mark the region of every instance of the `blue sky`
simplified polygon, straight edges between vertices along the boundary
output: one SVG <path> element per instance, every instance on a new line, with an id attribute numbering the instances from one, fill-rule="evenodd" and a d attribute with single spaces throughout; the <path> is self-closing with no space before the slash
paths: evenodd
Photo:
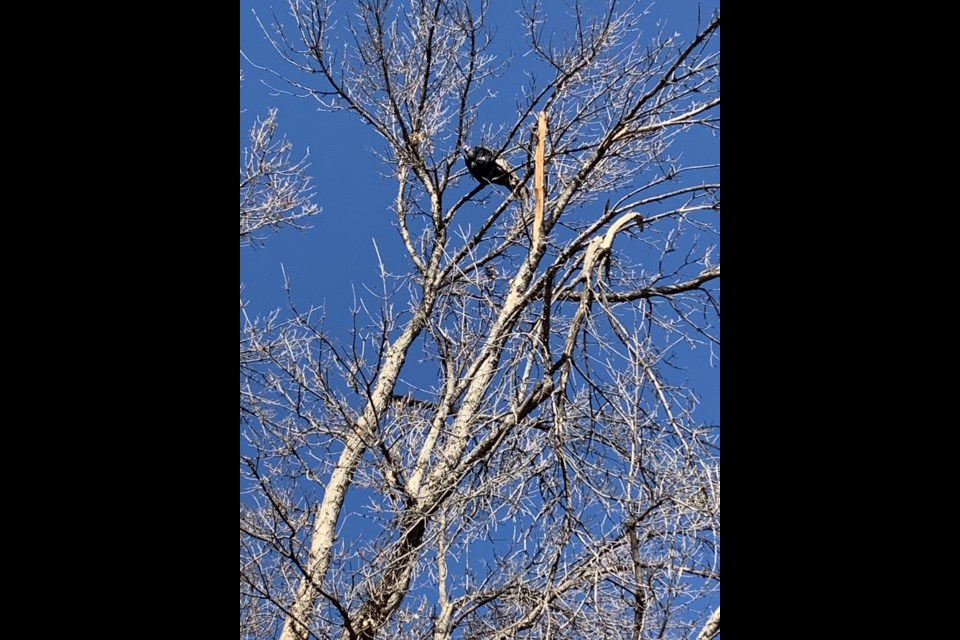
<path id="1" fill-rule="evenodd" d="M 295 159 L 309 150 L 315 200 L 323 211 L 308 222 L 313 228 L 306 232 L 287 230 L 270 236 L 264 248 L 241 250 L 240 277 L 251 316 L 284 306 L 283 273 L 290 279 L 298 307 L 323 306 L 329 320 L 326 328 L 346 339 L 350 310 L 359 296 L 370 298 L 363 287 L 380 288 L 375 242 L 387 267 L 394 274 L 406 273 L 411 265 L 402 247 L 389 206 L 395 195 L 393 181 L 385 177 L 386 169 L 370 151 L 384 149 L 384 143 L 353 114 L 319 112 L 316 101 L 279 94 L 264 83 L 288 90 L 281 82 L 252 66 L 241 56 L 240 65 L 245 77 L 241 85 L 240 141 L 243 149 L 251 123 L 273 106 L 278 109 L 279 132 L 293 141 Z M 515 102 L 526 72 L 525 46 L 514 2 L 496 2 L 488 18 L 496 30 L 494 51 L 503 59 L 511 59 L 509 71 L 486 87 L 496 94 L 483 105 L 479 122 L 495 127 L 511 124 L 515 118 Z M 244 1 L 240 6 L 240 44 L 242 53 L 256 64 L 288 71 L 267 42 L 254 17 L 254 10 L 267 25 L 273 12 L 285 18 L 288 10 L 285 2 Z M 671 0 L 650 7 L 641 42 L 664 24 L 667 32 L 689 37 L 695 33 L 699 3 L 692 0 Z M 704 349 L 703 358 L 683 363 L 703 400 L 701 419 L 719 422 L 719 380 Z M 686 165 L 718 159 L 718 144 L 706 131 L 684 137 L 682 148 L 674 148 Z M 548 3 L 549 27 L 561 31 L 570 18 L 564 3 Z M 467 208 L 463 213 L 466 224 L 479 222 L 479 210 Z M 468 175 L 454 191 L 458 194 L 474 187 Z M 700 11 L 705 21 L 713 7 L 708 4 Z"/>
<path id="2" fill-rule="evenodd" d="M 242 54 L 240 64 L 245 77 L 240 89 L 240 146 L 244 149 L 251 124 L 271 108 L 278 108 L 278 131 L 294 144 L 292 158 L 299 158 L 309 151 L 309 173 L 321 213 L 306 222 L 313 228 L 301 233 L 288 229 L 269 236 L 264 247 L 241 249 L 240 276 L 249 316 L 263 315 L 287 304 L 283 275 L 292 283 L 294 300 L 300 309 L 316 306 L 325 308 L 325 329 L 339 341 L 349 342 L 350 310 L 362 298 L 376 306 L 376 294 L 381 288 L 377 251 L 391 274 L 402 275 L 412 268 L 395 226 L 395 217 L 390 208 L 395 195 L 395 181 L 384 176 L 389 170 L 376 159 L 373 152 L 383 150 L 386 144 L 353 114 L 321 112 L 314 100 L 278 94 L 263 82 L 285 89 L 281 82 L 251 65 Z M 494 53 L 511 63 L 506 73 L 486 86 L 496 95 L 483 104 L 479 121 L 494 128 L 514 123 L 516 98 L 524 81 L 527 61 L 520 22 L 514 10 L 518 3 L 495 0 L 488 20 L 496 28 Z M 702 402 L 697 414 L 702 422 L 720 424 L 719 364 L 705 346 L 679 355 L 674 381 L 688 380 Z M 252 11 L 269 24 L 272 10 L 284 18 L 288 12 L 286 2 L 241 1 L 240 9 L 240 47 L 244 55 L 256 64 L 288 71 L 261 32 Z M 664 23 L 668 33 L 679 32 L 685 40 L 695 35 L 699 2 L 693 0 L 665 0 L 651 7 L 641 41 L 647 40 Z M 688 165 L 719 161 L 719 142 L 707 131 L 692 131 L 670 151 Z M 564 2 L 547 2 L 551 27 L 559 29 L 568 21 Z M 480 224 L 484 208 L 466 206 L 458 215 L 460 224 Z M 361 517 L 354 513 L 341 520 L 341 534 L 366 526 Z M 454 197 L 468 191 L 476 184 L 468 174 L 453 189 Z M 706 21 L 715 5 L 707 2 L 700 13 Z M 396 299 L 398 307 L 405 307 L 408 295 L 403 290 Z M 623 237 L 623 246 L 640 240 Z M 361 501 L 367 498 L 360 492 L 353 499 Z M 349 0 L 341 0 L 340 9 L 350 5 Z M 480 142 L 477 131 L 470 143 Z M 713 259 L 719 264 L 719 248 Z M 720 180 L 718 170 L 711 179 Z"/>

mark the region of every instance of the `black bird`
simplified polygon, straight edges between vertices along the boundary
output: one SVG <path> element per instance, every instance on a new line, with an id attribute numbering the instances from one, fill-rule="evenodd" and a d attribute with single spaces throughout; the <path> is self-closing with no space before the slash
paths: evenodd
<path id="1" fill-rule="evenodd" d="M 463 147 L 466 166 L 473 177 L 483 184 L 495 184 L 507 187 L 512 191 L 519 183 L 519 178 L 513 174 L 514 170 L 504 159 L 496 157 L 491 149 L 481 146 L 475 146 L 471 148 L 466 146 Z M 525 186 L 521 186 L 519 193 L 524 198 L 528 198 L 528 191 Z"/>

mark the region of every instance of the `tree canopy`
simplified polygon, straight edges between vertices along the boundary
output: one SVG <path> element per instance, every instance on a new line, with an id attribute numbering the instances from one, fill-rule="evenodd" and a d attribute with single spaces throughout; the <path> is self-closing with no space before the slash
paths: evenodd
<path id="1" fill-rule="evenodd" d="M 391 188 L 378 211 L 352 211 L 350 216 L 391 216 L 396 234 L 377 238 L 379 283 L 361 290 L 352 309 L 302 307 L 292 286 L 286 309 L 262 310 L 241 291 L 241 381 L 240 622 L 242 638 L 471 638 L 713 638 L 719 631 L 719 406 L 701 416 L 699 383 L 719 388 L 719 10 L 699 10 L 686 37 L 648 15 L 642 5 L 523 2 L 515 13 L 494 13 L 489 2 L 458 0 L 360 0 L 345 7 L 321 0 L 291 0 L 288 14 L 257 18 L 276 58 L 244 63 L 281 91 L 316 103 L 318 120 L 344 111 L 375 133 L 375 156 Z M 277 112 L 269 112 L 253 126 L 241 164 L 241 259 L 284 226 L 304 230 L 319 212 L 307 165 L 276 132 Z M 463 147 L 486 146 L 511 175 L 479 183 L 464 163 Z M 512 58 L 503 55 L 495 37 L 508 21 L 524 33 Z M 512 100 L 495 121 L 480 118 L 485 106 L 504 93 Z M 321 234 L 316 250 L 338 242 Z"/>

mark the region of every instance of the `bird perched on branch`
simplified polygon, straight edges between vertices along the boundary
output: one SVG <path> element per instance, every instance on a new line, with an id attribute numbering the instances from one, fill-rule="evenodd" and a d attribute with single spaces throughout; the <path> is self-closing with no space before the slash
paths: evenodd
<path id="1" fill-rule="evenodd" d="M 471 148 L 466 146 L 463 147 L 466 166 L 473 177 L 483 184 L 495 184 L 508 187 L 512 191 L 519 183 L 519 178 L 514 174 L 514 170 L 504 159 L 496 157 L 493 151 L 483 146 L 475 146 Z M 521 186 L 519 193 L 523 198 L 527 198 L 529 192 L 525 186 Z"/>

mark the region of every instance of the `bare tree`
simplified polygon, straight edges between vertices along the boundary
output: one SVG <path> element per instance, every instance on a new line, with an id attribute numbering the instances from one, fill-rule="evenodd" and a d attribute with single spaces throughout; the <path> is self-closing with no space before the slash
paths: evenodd
<path id="1" fill-rule="evenodd" d="M 307 170 L 306 157 L 298 161 L 291 161 L 290 154 L 293 144 L 284 138 L 276 140 L 277 120 L 277 109 L 271 109 L 265 118 L 259 118 L 249 132 L 250 144 L 245 150 L 241 159 L 240 182 L 240 247 L 254 245 L 264 240 L 263 232 L 268 229 L 278 230 L 283 227 L 304 229 L 303 220 L 317 213 L 319 209 L 311 200 L 312 191 Z"/>
<path id="2" fill-rule="evenodd" d="M 400 277 L 381 264 L 383 295 L 353 311 L 353 341 L 341 345 L 329 335 L 315 309 L 244 318 L 241 334 L 241 637 L 322 638 L 707 638 L 719 632 L 719 428 L 697 418 L 697 398 L 678 365 L 699 354 L 716 355 L 719 344 L 719 186 L 717 166 L 682 166 L 670 153 L 676 139 L 697 129 L 719 130 L 719 12 L 702 18 L 697 33 L 683 42 L 663 31 L 639 37 L 644 15 L 611 4 L 600 14 L 574 3 L 572 27 L 563 39 L 547 30 L 540 2 L 527 1 L 520 15 L 527 30 L 531 73 L 517 105 L 516 120 L 481 134 L 485 143 L 512 163 L 521 181 L 511 190 L 476 183 L 464 170 L 460 148 L 477 138 L 477 109 L 504 67 L 492 53 L 487 3 L 458 0 L 358 0 L 353 15 L 337 20 L 326 0 L 290 1 L 290 17 L 262 27 L 290 67 L 273 74 L 326 109 L 353 112 L 382 138 L 382 157 L 397 183 L 393 214 L 412 269 Z M 458 215 L 470 206 L 486 212 L 480 223 L 465 223 Z M 539 145 L 545 179 L 533 181 Z M 539 135 L 535 120 L 542 112 L 549 131 Z"/>

